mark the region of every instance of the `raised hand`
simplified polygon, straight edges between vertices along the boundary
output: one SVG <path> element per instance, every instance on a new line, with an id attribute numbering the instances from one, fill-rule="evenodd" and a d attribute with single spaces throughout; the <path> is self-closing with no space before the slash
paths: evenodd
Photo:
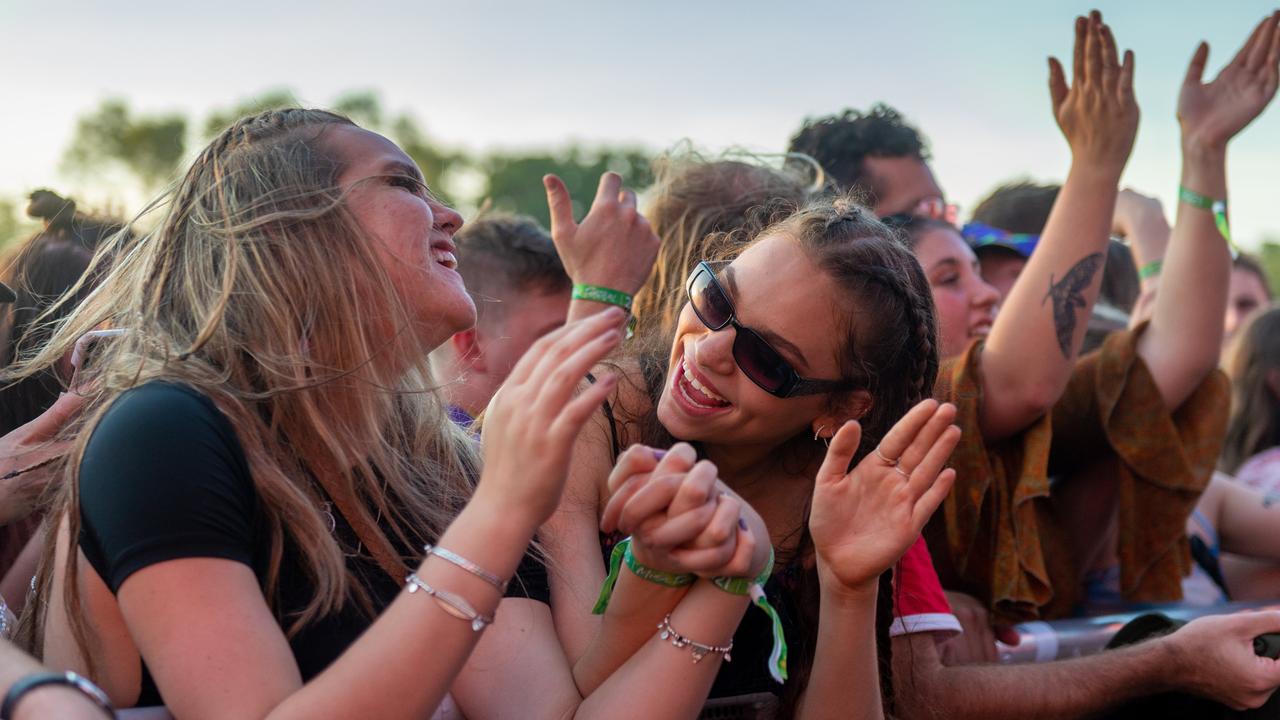
<path id="1" fill-rule="evenodd" d="M 770 546 L 766 528 L 759 515 L 718 480 L 716 467 L 708 461 L 698 461 L 691 446 L 680 442 L 655 463 L 652 449 L 635 446 L 621 457 L 610 481 L 612 495 L 602 515 L 601 528 L 607 532 L 618 530 L 632 536 L 632 552 L 643 565 L 675 574 L 693 573 L 704 576 L 755 577 L 767 562 Z"/>
<path id="2" fill-rule="evenodd" d="M 951 424 L 955 417 L 955 406 L 928 399 L 915 406 L 885 436 L 876 451 L 867 455 L 851 472 L 846 472 L 861 440 L 861 428 L 855 420 L 847 423 L 835 433 L 815 483 L 809 526 L 817 557 L 820 581 L 824 587 L 854 591 L 863 590 L 898 560 L 918 537 L 927 520 L 949 492 L 955 478 L 955 470 L 942 468 L 960 438 L 960 430 Z"/>
<path id="3" fill-rule="evenodd" d="M 69 441 L 54 441 L 59 431 L 79 413 L 85 401 L 84 397 L 75 393 L 64 393 L 42 414 L 0 438 L 0 526 L 22 519 L 30 513 L 41 494 L 54 479 L 60 464 L 55 461 L 69 450 Z"/>
<path id="4" fill-rule="evenodd" d="M 619 326 L 625 315 L 620 309 L 612 308 L 579 321 L 572 322 L 538 340 L 520 360 L 487 408 L 483 435 L 485 465 L 474 498 L 488 502 L 516 522 L 528 523 L 531 531 L 547 519 L 557 506 L 566 479 L 572 445 L 586 421 L 598 409 L 616 383 L 616 376 L 606 374 L 579 394 L 574 394 L 587 372 L 618 345 L 622 336 Z"/>
<path id="5" fill-rule="evenodd" d="M 635 192 L 622 188 L 622 179 L 617 173 L 606 172 L 601 177 L 596 197 L 587 215 L 580 224 L 575 222 L 570 195 L 562 180 L 554 175 L 544 176 L 551 221 L 551 234 L 567 273 L 574 282 L 601 286 L 634 295 L 649 277 L 661 243 L 646 219 L 638 212 Z"/>
<path id="6" fill-rule="evenodd" d="M 1133 90 L 1134 58 L 1132 51 L 1125 51 L 1122 64 L 1119 59 L 1116 42 L 1109 27 L 1102 22 L 1101 14 L 1094 10 L 1088 18 L 1076 18 L 1072 84 L 1068 87 L 1062 65 L 1056 58 L 1050 58 L 1050 91 L 1054 116 L 1071 148 L 1074 159 L 1118 173 L 1123 170 L 1132 149 L 1138 127 L 1139 113 Z"/>
<path id="7" fill-rule="evenodd" d="M 1182 130 L 1184 142 L 1215 149 L 1225 148 L 1226 143 L 1259 115 L 1275 95 L 1280 77 L 1280 10 L 1260 22 L 1244 45 L 1228 65 L 1222 69 L 1212 82 L 1204 84 L 1202 80 L 1209 52 L 1208 44 L 1202 42 L 1194 53 L 1179 96 L 1177 111 Z"/>

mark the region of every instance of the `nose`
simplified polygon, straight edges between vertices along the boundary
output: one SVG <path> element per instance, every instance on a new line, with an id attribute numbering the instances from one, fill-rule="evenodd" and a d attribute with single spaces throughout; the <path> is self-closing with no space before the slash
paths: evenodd
<path id="1" fill-rule="evenodd" d="M 463 227 L 464 221 L 461 215 L 452 208 L 438 202 L 432 202 L 432 209 L 434 216 L 434 225 L 451 236 Z"/>
<path id="2" fill-rule="evenodd" d="M 727 376 L 732 374 L 735 368 L 735 362 L 732 355 L 732 348 L 737 332 L 732 326 L 719 331 L 706 331 L 693 342 L 693 357 L 698 366 L 722 376 Z"/>
<path id="3" fill-rule="evenodd" d="M 976 287 L 974 290 L 972 303 L 974 307 L 981 308 L 994 306 L 1001 301 L 1001 294 L 999 290 L 992 285 L 988 283 L 979 276 L 975 276 Z"/>

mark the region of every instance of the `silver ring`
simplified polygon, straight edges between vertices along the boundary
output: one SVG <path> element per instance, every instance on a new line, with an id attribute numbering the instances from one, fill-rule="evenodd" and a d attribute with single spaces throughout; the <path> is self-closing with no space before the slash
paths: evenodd
<path id="1" fill-rule="evenodd" d="M 897 469 L 900 461 L 896 459 L 892 460 L 884 456 L 881 452 L 878 446 L 872 452 L 883 462 L 887 465 Z"/>
<path id="2" fill-rule="evenodd" d="M 909 480 L 910 478 L 910 473 L 902 469 L 899 464 L 895 464 L 892 469 L 895 472 L 901 475 L 905 478 Z"/>

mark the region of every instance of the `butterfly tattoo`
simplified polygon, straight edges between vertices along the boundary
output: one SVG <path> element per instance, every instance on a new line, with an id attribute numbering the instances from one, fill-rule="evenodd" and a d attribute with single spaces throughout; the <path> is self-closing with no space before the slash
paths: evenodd
<path id="1" fill-rule="evenodd" d="M 1055 282 L 1051 273 L 1049 290 L 1042 302 L 1042 305 L 1052 299 L 1054 322 L 1059 346 L 1064 356 L 1070 359 L 1072 342 L 1077 325 L 1077 310 L 1088 305 L 1082 293 L 1091 283 L 1098 270 L 1103 266 L 1104 258 L 1103 253 L 1094 253 L 1082 259 L 1067 272 L 1060 281 Z"/>

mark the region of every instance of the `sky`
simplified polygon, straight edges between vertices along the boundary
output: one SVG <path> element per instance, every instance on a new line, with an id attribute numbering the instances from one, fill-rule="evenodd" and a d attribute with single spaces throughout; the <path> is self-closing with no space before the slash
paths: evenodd
<path id="1" fill-rule="evenodd" d="M 714 2 L 707 0 L 620 2 L 381 1 L 265 0 L 83 2 L 0 1 L 0 97 L 8 102 L 0 121 L 0 196 L 18 196 L 40 186 L 54 186 L 98 204 L 138 202 L 110 178 L 67 177 L 58 168 L 78 117 L 109 97 L 123 97 L 139 112 L 181 112 L 202 121 L 207 112 L 269 89 L 286 87 L 303 103 L 322 106 L 349 90 L 375 89 L 387 110 L 413 113 L 434 140 L 471 151 L 565 145 L 568 141 L 638 143 L 658 151 L 685 140 L 712 154 L 728 147 L 779 153 L 804 118 L 884 101 L 900 109 L 929 138 L 936 175 L 963 213 L 999 183 L 1018 178 L 1061 181 L 1070 157 L 1049 109 L 1046 57 L 1070 58 L 1073 18 L 1091 6 L 1050 0 L 838 2 Z M 1175 101 L 1189 59 L 1199 39 L 1210 42 L 1210 77 L 1229 59 L 1272 5 L 1254 0 L 1130 2 L 1099 3 L 1121 46 L 1137 53 L 1136 90 L 1143 115 L 1137 145 L 1121 184 L 1161 197 L 1172 220 L 1179 165 Z M 1230 146 L 1229 173 L 1233 235 L 1250 248 L 1267 235 L 1280 239 L 1280 113 L 1274 105 Z"/>

